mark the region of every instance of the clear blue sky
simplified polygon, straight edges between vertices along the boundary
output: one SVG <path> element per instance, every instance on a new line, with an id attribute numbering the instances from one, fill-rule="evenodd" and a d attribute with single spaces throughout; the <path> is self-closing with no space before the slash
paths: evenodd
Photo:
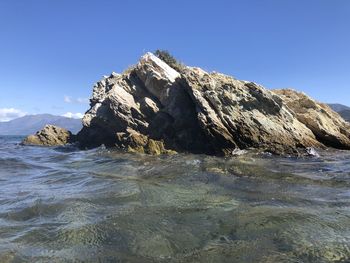
<path id="1" fill-rule="evenodd" d="M 19 111 L 29 113 L 50 113 L 62 115 L 67 112 L 82 113 L 89 107 L 84 101 L 91 95 L 93 83 L 113 71 L 120 72 L 130 65 L 135 63 L 144 52 L 158 49 L 167 49 L 186 64 L 226 73 L 242 79 L 255 81 L 269 88 L 293 87 L 325 102 L 338 102 L 350 105 L 350 0 L 255 0 L 171 1 L 151 0 L 147 1 L 75 0 L 0 0 L 0 121 L 2 111 L 13 108 Z M 18 114 L 12 110 L 12 115 Z"/>

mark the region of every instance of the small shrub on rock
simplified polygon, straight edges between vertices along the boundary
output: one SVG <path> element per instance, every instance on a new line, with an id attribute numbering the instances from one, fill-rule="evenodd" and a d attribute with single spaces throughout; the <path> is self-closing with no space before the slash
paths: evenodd
<path id="1" fill-rule="evenodd" d="M 184 66 L 181 62 L 180 62 L 166 50 L 161 50 L 157 49 L 154 53 L 155 55 L 166 63 L 171 67 L 177 71 L 180 72 L 183 70 Z"/>

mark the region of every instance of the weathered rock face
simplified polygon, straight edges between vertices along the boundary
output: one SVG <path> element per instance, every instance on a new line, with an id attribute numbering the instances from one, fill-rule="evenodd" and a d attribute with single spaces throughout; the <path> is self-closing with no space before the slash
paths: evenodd
<path id="1" fill-rule="evenodd" d="M 91 108 L 85 115 L 83 119 L 83 129 L 78 136 L 83 147 L 94 147 L 104 143 L 107 147 L 116 145 L 122 148 L 134 148 L 141 149 L 128 142 L 133 141 L 130 137 L 144 137 L 144 145 L 148 145 L 148 140 L 152 139 L 166 149 L 174 151 L 186 151 L 198 153 L 211 153 L 212 149 L 205 140 L 206 136 L 196 120 L 196 107 L 190 96 L 178 80 L 180 80 L 180 74 L 152 54 L 148 53 L 143 57 L 138 65 L 128 73 L 120 75 L 114 74 L 102 80 L 95 85 L 91 102 Z"/>
<path id="2" fill-rule="evenodd" d="M 242 149 L 250 147 L 261 149 L 275 153 L 284 154 L 297 154 L 297 148 L 314 147 L 322 147 L 313 134 L 306 126 L 293 117 L 293 113 L 287 108 L 281 98 L 270 91 L 252 82 L 239 81 L 231 77 L 216 73 L 209 73 L 197 68 L 188 68 L 183 74 L 185 85 L 188 92 L 197 106 L 197 118 L 204 130 L 209 132 L 214 131 L 210 136 L 210 140 L 216 145 L 218 145 L 214 138 L 219 138 L 220 135 L 225 137 L 224 141 L 229 142 Z M 223 146 L 224 153 L 227 154 L 232 151 L 232 147 L 227 147 Z"/>
<path id="3" fill-rule="evenodd" d="M 74 142 L 75 140 L 75 136 L 69 131 L 63 128 L 58 127 L 53 125 L 46 125 L 43 129 L 39 131 L 34 135 L 30 135 L 23 140 L 22 143 L 24 145 L 33 145 L 52 146 L 56 146 L 63 145 Z"/>
<path id="4" fill-rule="evenodd" d="M 91 107 L 86 113 L 83 119 L 83 129 L 78 135 L 78 139 L 83 148 L 95 147 L 104 144 L 108 146 L 117 146 L 128 150 L 155 154 L 173 152 L 175 151 L 221 155 L 228 155 L 237 149 L 256 148 L 279 154 L 298 154 L 308 147 L 324 147 L 324 144 L 339 148 L 347 148 L 349 136 L 346 132 L 347 127 L 340 117 L 329 109 L 316 111 L 321 120 L 317 124 L 312 124 L 307 114 L 314 113 L 297 109 L 308 105 L 301 104 L 292 106 L 287 96 L 278 91 L 272 92 L 252 82 L 240 81 L 228 76 L 216 73 L 208 73 L 198 68 L 186 67 L 179 73 L 151 53 L 146 53 L 135 67 L 122 74 L 113 73 L 99 82 L 94 86 Z M 334 121 L 325 123 L 325 119 Z M 334 131 L 338 132 L 334 137 Z"/>
<path id="5" fill-rule="evenodd" d="M 308 127 L 314 134 L 319 141 L 325 145 L 331 147 L 343 149 L 350 149 L 350 124 L 341 118 L 339 114 L 332 110 L 328 105 L 317 102 L 303 93 L 288 89 L 281 90 L 274 90 L 273 92 L 279 95 L 290 109 L 294 112 L 297 119 Z"/>

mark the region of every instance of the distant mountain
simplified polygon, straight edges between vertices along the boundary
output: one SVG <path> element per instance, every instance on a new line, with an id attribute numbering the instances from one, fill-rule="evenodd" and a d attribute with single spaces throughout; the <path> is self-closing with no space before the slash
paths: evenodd
<path id="1" fill-rule="evenodd" d="M 328 104 L 332 109 L 340 114 L 346 121 L 350 122 L 350 107 L 340 104 Z"/>
<path id="2" fill-rule="evenodd" d="M 59 116 L 48 114 L 39 114 L 37 115 L 29 115 L 22 117 L 6 122 L 0 122 L 0 135 L 26 135 L 33 134 L 37 131 L 43 128 L 46 124 L 50 124 L 58 126 L 67 129 L 73 133 L 77 133 L 82 127 L 81 119 L 75 119 Z"/>
<path id="3" fill-rule="evenodd" d="M 346 110 L 350 110 L 350 107 L 340 104 L 328 104 L 334 111 L 339 112 Z"/>

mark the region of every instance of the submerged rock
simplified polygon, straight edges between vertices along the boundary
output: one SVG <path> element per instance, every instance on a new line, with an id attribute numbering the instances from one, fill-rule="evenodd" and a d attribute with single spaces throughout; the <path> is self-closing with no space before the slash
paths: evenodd
<path id="1" fill-rule="evenodd" d="M 34 135 L 30 135 L 25 138 L 22 142 L 23 145 L 32 145 L 53 146 L 58 146 L 63 145 L 74 142 L 75 140 L 75 136 L 69 131 L 63 128 L 58 127 L 53 125 L 46 125 L 43 129 L 39 131 Z"/>

